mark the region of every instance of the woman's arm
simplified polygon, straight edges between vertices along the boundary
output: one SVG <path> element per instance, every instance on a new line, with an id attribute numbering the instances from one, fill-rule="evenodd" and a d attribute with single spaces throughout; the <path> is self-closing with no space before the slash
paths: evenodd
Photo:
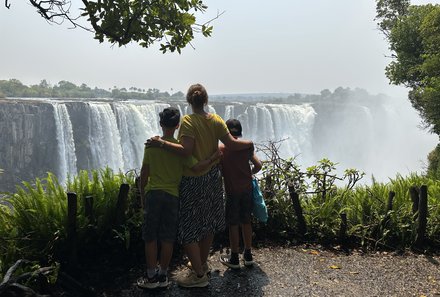
<path id="1" fill-rule="evenodd" d="M 208 158 L 204 160 L 200 161 L 194 166 L 190 169 L 195 173 L 199 173 L 210 167 L 212 163 L 219 159 L 221 157 L 221 153 L 220 150 L 218 150 Z"/>
<path id="2" fill-rule="evenodd" d="M 234 151 L 248 149 L 252 149 L 253 152 L 254 148 L 253 141 L 234 138 L 230 133 L 229 133 L 224 136 L 220 138 L 221 142 L 225 145 L 227 149 Z"/>
<path id="3" fill-rule="evenodd" d="M 146 143 L 144 144 L 148 147 L 155 147 L 162 148 L 166 150 L 176 154 L 183 157 L 187 157 L 191 155 L 193 151 L 195 142 L 193 138 L 186 136 L 182 136 L 180 144 L 171 142 L 164 140 L 158 136 L 155 136 L 149 139 L 148 139 Z"/>

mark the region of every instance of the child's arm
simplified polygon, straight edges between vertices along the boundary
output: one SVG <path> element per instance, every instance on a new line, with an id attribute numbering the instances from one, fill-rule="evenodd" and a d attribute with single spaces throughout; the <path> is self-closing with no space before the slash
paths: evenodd
<path id="1" fill-rule="evenodd" d="M 218 150 L 207 159 L 200 161 L 190 169 L 195 173 L 197 173 L 201 172 L 210 167 L 211 164 L 221 157 L 221 153 L 220 150 Z"/>
<path id="2" fill-rule="evenodd" d="M 251 169 L 252 174 L 256 174 L 257 173 L 261 170 L 262 166 L 262 163 L 258 158 L 254 152 L 251 157 L 250 161 L 251 161 L 253 165 L 252 170 Z"/>
<path id="3" fill-rule="evenodd" d="M 224 136 L 220 138 L 221 142 L 224 144 L 227 149 L 234 151 L 247 149 L 251 148 L 250 149 L 254 150 L 254 145 L 252 141 L 248 140 L 234 138 L 231 134 L 230 135 L 229 133 Z"/>
<path id="4" fill-rule="evenodd" d="M 140 180 L 139 187 L 140 187 L 139 189 L 141 197 L 141 202 L 142 208 L 144 208 L 143 201 L 144 194 L 145 188 L 148 182 L 149 174 L 149 165 L 147 164 L 143 164 L 141 170 Z"/>

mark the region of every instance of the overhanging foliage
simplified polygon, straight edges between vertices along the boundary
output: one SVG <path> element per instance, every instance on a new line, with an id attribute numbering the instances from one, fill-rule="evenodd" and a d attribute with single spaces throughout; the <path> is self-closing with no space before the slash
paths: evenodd
<path id="1" fill-rule="evenodd" d="M 200 33 L 207 38 L 212 32 L 212 27 L 208 23 L 200 24 L 196 22 L 195 12 L 204 12 L 207 7 L 201 0 L 119 0 L 115 1 L 105 0 L 92 1 L 82 0 L 78 11 L 72 12 L 72 2 L 68 0 L 28 0 L 41 16 L 49 22 L 60 24 L 67 20 L 74 28 L 79 27 L 94 33 L 96 38 L 100 42 L 106 41 L 122 46 L 134 41 L 146 49 L 159 42 L 161 52 L 174 51 L 179 52 L 194 39 L 194 33 Z M 81 21 L 85 17 L 89 25 L 84 25 Z M 5 0 L 5 7 L 10 8 L 9 0 Z"/>

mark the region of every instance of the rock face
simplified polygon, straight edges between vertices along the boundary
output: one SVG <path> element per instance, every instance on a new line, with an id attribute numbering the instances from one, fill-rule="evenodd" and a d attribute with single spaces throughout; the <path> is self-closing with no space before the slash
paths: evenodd
<path id="1" fill-rule="evenodd" d="M 53 113 L 53 105 L 46 103 L 20 100 L 2 99 L 0 102 L 0 166 L 4 171 L 0 176 L 0 191 L 11 191 L 15 189 L 15 185 L 23 181 L 29 181 L 39 177 L 44 177 L 48 171 L 53 171 L 58 162 L 56 130 Z"/>

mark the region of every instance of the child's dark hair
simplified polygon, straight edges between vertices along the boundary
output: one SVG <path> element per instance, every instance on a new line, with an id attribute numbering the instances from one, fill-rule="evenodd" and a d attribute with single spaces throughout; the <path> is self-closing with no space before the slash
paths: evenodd
<path id="1" fill-rule="evenodd" d="M 179 124 L 180 120 L 180 113 L 178 109 L 174 107 L 168 107 L 163 110 L 163 111 L 159 113 L 160 123 L 163 126 L 167 128 L 173 128 L 175 127 Z"/>
<path id="2" fill-rule="evenodd" d="M 186 98 L 188 103 L 193 106 L 199 108 L 203 108 L 203 106 L 207 104 L 208 100 L 208 95 L 206 89 L 200 84 L 194 84 L 193 86 L 192 84 L 188 90 Z"/>

